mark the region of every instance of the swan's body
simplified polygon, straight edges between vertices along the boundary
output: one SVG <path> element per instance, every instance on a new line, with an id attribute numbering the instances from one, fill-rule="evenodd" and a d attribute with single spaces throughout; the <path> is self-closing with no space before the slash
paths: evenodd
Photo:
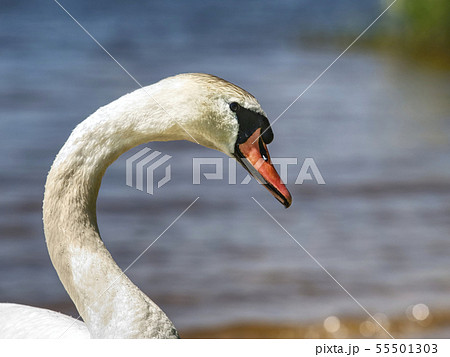
<path id="1" fill-rule="evenodd" d="M 248 167 L 256 164 L 255 157 L 266 134 L 254 145 L 249 144 L 265 129 L 267 119 L 255 98 L 240 88 L 214 76 L 202 74 L 185 74 L 169 78 L 126 95 L 98 110 L 75 128 L 73 132 L 55 159 L 47 179 L 43 209 L 45 234 L 50 257 L 59 277 L 77 308 L 85 323 L 79 322 L 72 318 L 47 310 L 12 304 L 0 304 L 0 337 L 50 337 L 139 338 L 177 338 L 178 334 L 172 323 L 161 309 L 129 280 L 117 265 L 101 240 L 96 219 L 96 201 L 102 178 L 108 166 L 122 154 L 131 148 L 149 141 L 188 140 L 238 157 L 240 161 L 247 158 L 251 165 L 246 165 L 249 170 L 264 180 L 266 185 L 287 207 L 290 203 L 290 197 L 283 184 L 274 179 L 270 158 L 259 168 Z"/>
<path id="2" fill-rule="evenodd" d="M 84 323 L 69 316 L 46 309 L 16 304 L 0 303 L 0 338 L 76 338 L 83 339 L 90 338 L 90 334 L 88 328 Z"/>

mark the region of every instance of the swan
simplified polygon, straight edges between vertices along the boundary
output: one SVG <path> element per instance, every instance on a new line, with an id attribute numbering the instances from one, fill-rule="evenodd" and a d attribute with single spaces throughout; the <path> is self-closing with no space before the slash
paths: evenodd
<path id="1" fill-rule="evenodd" d="M 105 106 L 101 107 L 76 127 L 56 157 L 47 177 L 43 206 L 44 231 L 50 258 L 62 283 L 75 305 L 84 323 L 73 318 L 50 310 L 15 304 L 0 304 L 0 337 L 5 338 L 179 338 L 178 332 L 165 313 L 122 272 L 104 245 L 98 229 L 96 215 L 96 201 L 102 178 L 108 166 L 123 153 L 136 146 L 151 141 L 185 140 L 192 141 L 234 157 L 287 208 L 292 202 L 291 196 L 272 164 L 267 147 L 274 137 L 268 119 L 255 98 L 243 89 L 216 76 L 198 73 L 188 73 L 166 78 L 154 84 L 125 95 Z"/>

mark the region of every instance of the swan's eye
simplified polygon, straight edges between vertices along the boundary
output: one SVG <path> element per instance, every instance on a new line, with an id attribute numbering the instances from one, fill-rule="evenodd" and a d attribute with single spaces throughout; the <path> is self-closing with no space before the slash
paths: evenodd
<path id="1" fill-rule="evenodd" d="M 231 102 L 233 103 L 229 103 L 231 104 L 229 105 L 231 110 L 234 112 L 236 112 L 239 108 L 239 104 L 235 102 Z"/>

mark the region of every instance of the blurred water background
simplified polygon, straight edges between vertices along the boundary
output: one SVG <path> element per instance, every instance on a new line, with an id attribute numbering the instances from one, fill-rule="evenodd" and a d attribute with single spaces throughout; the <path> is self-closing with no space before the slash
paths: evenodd
<path id="1" fill-rule="evenodd" d="M 210 331 L 226 325 L 242 329 L 287 325 L 303 328 L 304 336 L 321 336 L 321 328 L 337 336 L 376 336 L 378 332 L 361 308 L 250 199 L 253 195 L 363 305 L 398 336 L 448 337 L 450 318 L 450 115 L 450 75 L 445 66 L 428 65 L 418 46 L 387 46 L 400 42 L 410 31 L 400 18 L 403 4 L 402 0 L 351 49 L 274 125 L 275 139 L 269 148 L 273 157 L 314 158 L 327 184 L 319 185 L 314 181 L 294 185 L 300 167 L 289 166 L 289 184 L 294 204 L 286 211 L 258 184 L 230 185 L 224 180 L 192 185 L 192 157 L 225 157 L 218 153 L 187 142 L 151 143 L 146 146 L 172 156 L 172 181 L 151 196 L 125 185 L 125 160 L 142 147 L 124 155 L 108 169 L 99 195 L 98 216 L 102 238 L 122 269 L 135 259 L 198 195 L 200 200 L 127 272 L 131 279 L 163 308 L 183 334 L 196 329 Z M 54 157 L 74 127 L 97 108 L 138 87 L 53 1 L 3 1 L 0 14 L 0 274 L 0 301 L 48 307 L 75 315 L 74 309 L 49 260 L 42 231 L 41 206 L 46 175 Z M 289 105 L 388 4 L 373 0 L 235 1 L 65 1 L 61 3 L 143 84 L 151 84 L 164 77 L 183 72 L 203 72 L 215 74 L 241 86 L 256 96 L 272 121 Z M 283 336 L 276 327 L 265 333 L 269 337 Z M 245 178 L 245 171 L 238 168 L 238 178 Z M 443 60 L 438 47 L 434 57 Z"/>

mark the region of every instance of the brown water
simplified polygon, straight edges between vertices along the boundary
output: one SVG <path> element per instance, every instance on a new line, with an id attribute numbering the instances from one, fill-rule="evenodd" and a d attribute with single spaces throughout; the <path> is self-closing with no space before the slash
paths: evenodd
<path id="1" fill-rule="evenodd" d="M 216 153 L 189 143 L 152 143 L 147 146 L 171 156 L 172 180 L 152 196 L 125 186 L 125 161 L 132 153 L 124 154 L 107 172 L 99 197 L 99 224 L 104 241 L 121 267 L 126 268 L 196 197 L 201 198 L 128 272 L 131 279 L 157 302 L 186 336 L 196 329 L 230 326 L 233 331 L 255 331 L 268 337 L 275 330 L 302 337 L 327 335 L 322 321 L 336 315 L 342 327 L 335 334 L 378 336 L 380 330 L 371 330 L 365 322 L 367 315 L 302 249 L 253 202 L 252 195 L 372 314 L 379 314 L 390 332 L 404 336 L 448 336 L 450 280 L 450 160 L 449 73 L 433 71 L 381 54 L 351 50 L 274 125 L 275 139 L 270 148 L 273 157 L 314 158 L 327 184 L 294 184 L 300 167 L 289 167 L 289 186 L 293 196 L 293 206 L 285 211 L 268 193 L 254 182 L 248 185 L 229 185 L 224 181 L 204 181 L 199 186 L 192 185 L 192 157 L 215 157 Z M 75 125 L 100 106 L 135 88 L 134 83 L 112 62 L 51 2 L 31 9 L 27 3 L 16 2 L 1 15 L 0 96 L 0 301 L 46 306 L 72 313 L 69 300 L 48 260 L 41 223 L 41 204 L 45 177 L 53 159 Z M 272 120 L 339 54 L 340 49 L 321 50 L 302 47 L 292 40 L 301 26 L 330 26 L 347 20 L 338 6 L 327 8 L 320 2 L 300 2 L 276 7 L 269 2 L 238 4 L 256 16 L 230 18 L 234 2 L 205 6 L 199 3 L 175 6 L 170 2 L 155 2 L 142 9 L 130 4 L 94 9 L 78 4 L 73 12 L 141 83 L 149 84 L 171 74 L 193 71 L 215 73 L 253 92 Z M 373 2 L 360 1 L 352 22 L 357 29 L 378 14 Z M 407 315 L 411 307 L 426 305 L 430 312 L 423 321 Z M 246 174 L 240 168 L 237 175 L 242 179 Z"/>

